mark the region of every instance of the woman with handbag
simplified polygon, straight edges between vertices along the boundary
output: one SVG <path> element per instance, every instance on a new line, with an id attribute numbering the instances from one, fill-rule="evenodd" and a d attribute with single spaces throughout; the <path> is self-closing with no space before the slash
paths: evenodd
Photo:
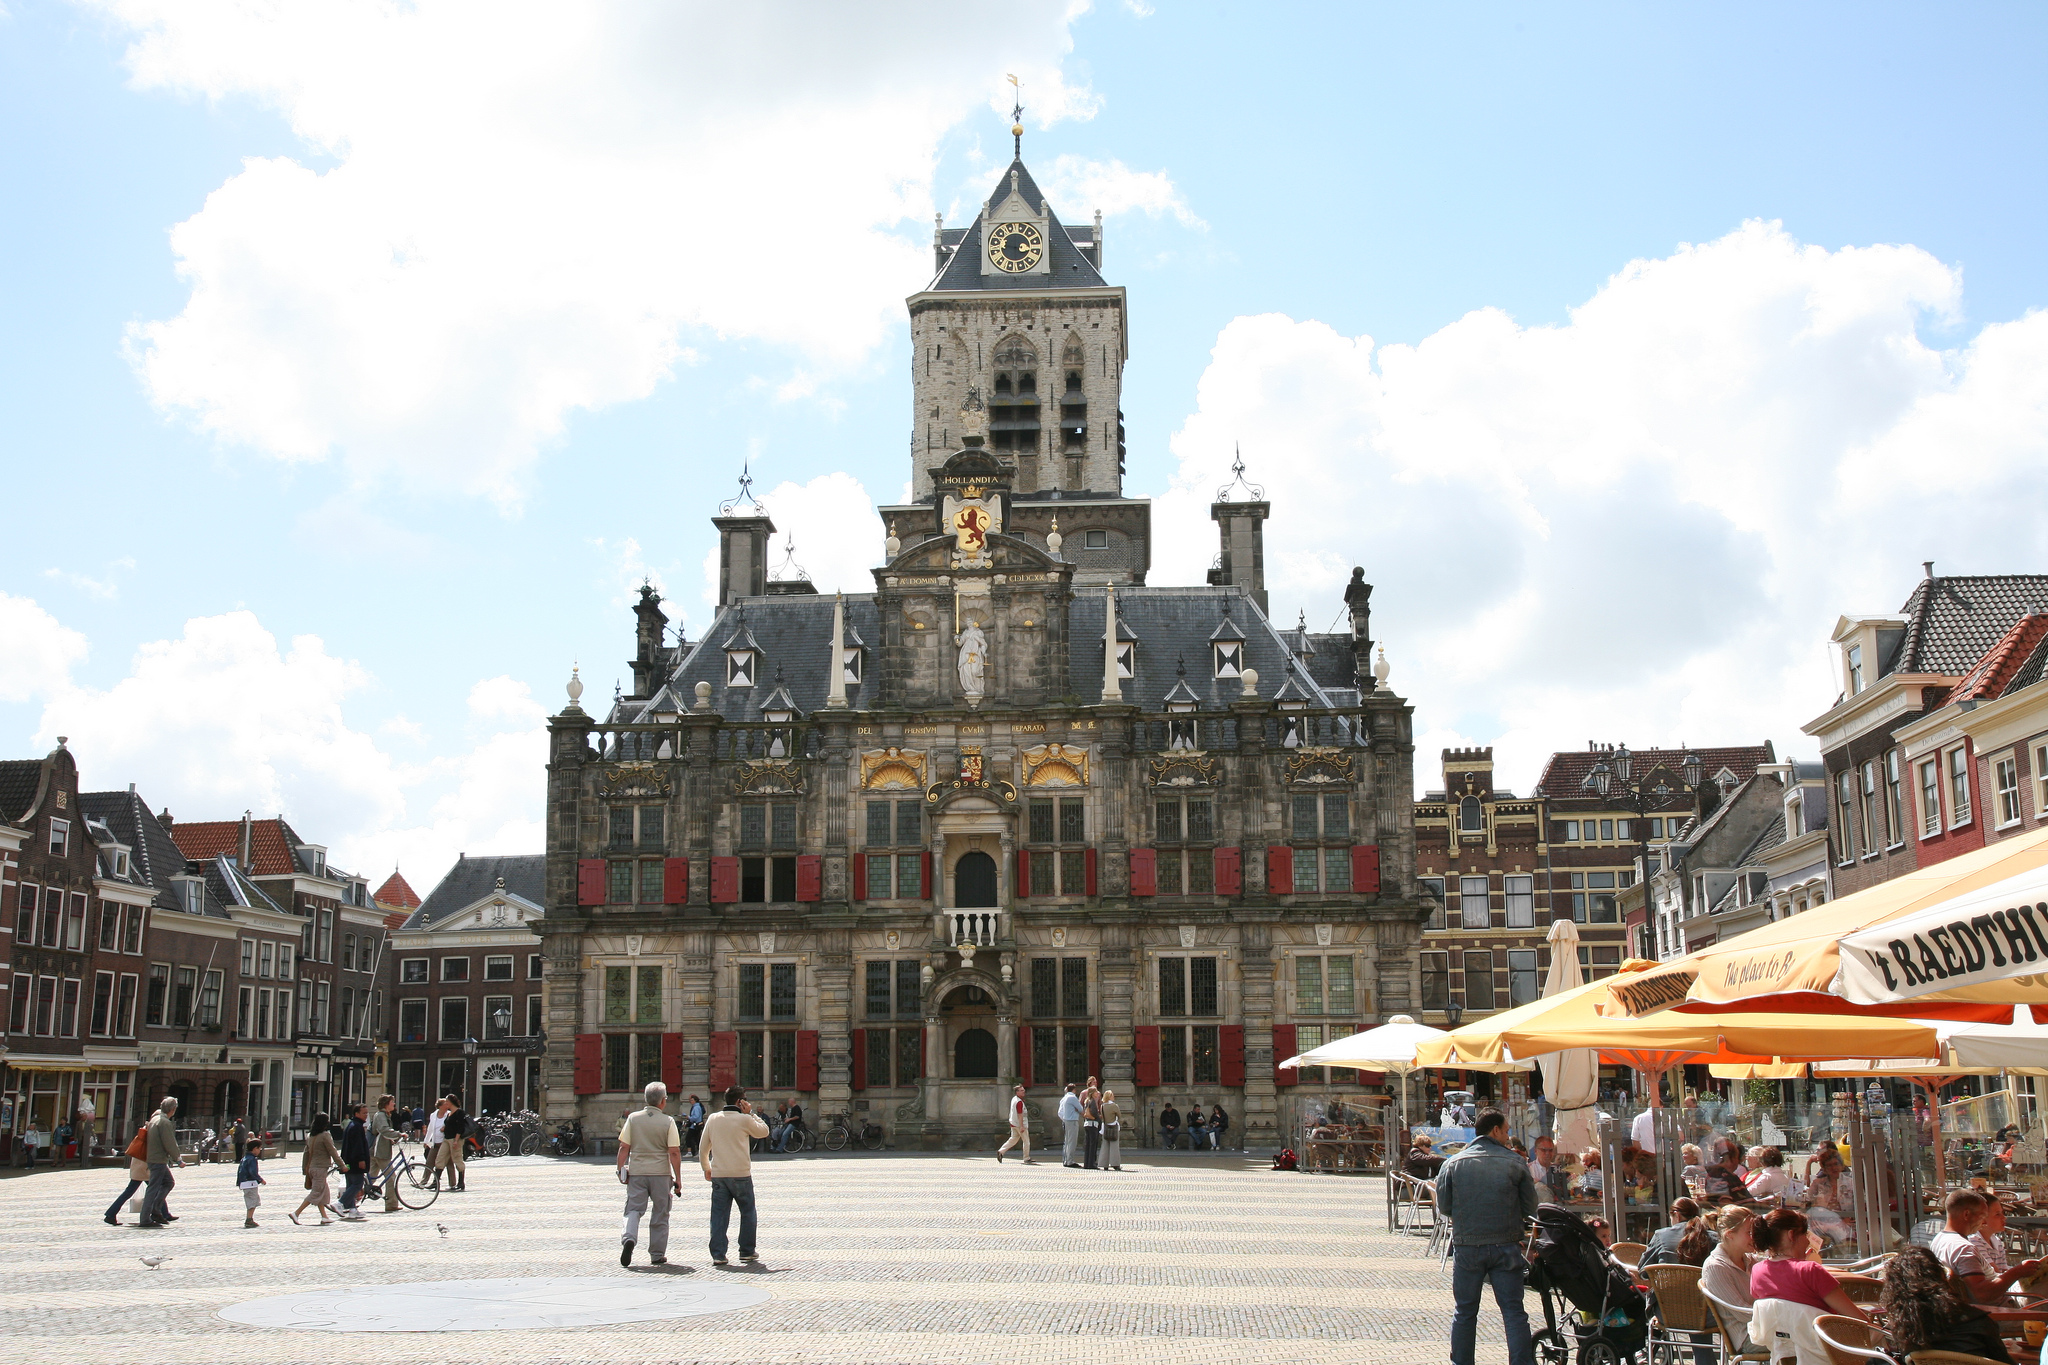
<path id="1" fill-rule="evenodd" d="M 300 1222 L 298 1215 L 311 1205 L 319 1209 L 321 1226 L 337 1221 L 329 1216 L 332 1196 L 328 1181 L 328 1172 L 339 1163 L 339 1153 L 330 1130 L 331 1126 L 328 1116 L 319 1113 L 312 1121 L 306 1146 L 302 1159 L 302 1168 L 307 1194 L 300 1205 L 287 1216 L 296 1224 Z"/>
<path id="2" fill-rule="evenodd" d="M 1098 1169 L 1098 1159 L 1103 1135 L 1102 1100 L 1100 1092 L 1091 1086 L 1083 1091 L 1081 1100 L 1083 1150 L 1082 1169 Z"/>
<path id="3" fill-rule="evenodd" d="M 147 1126 L 138 1127 L 136 1135 L 127 1148 L 125 1153 L 129 1160 L 129 1182 L 126 1188 L 107 1208 L 103 1221 L 110 1225 L 119 1225 L 117 1215 L 122 1205 L 149 1181 L 150 1175 L 145 1159 L 147 1151 Z"/>
<path id="4" fill-rule="evenodd" d="M 1120 1110 L 1115 1101 L 1113 1091 L 1104 1090 L 1101 1097 L 1100 1110 L 1102 1125 L 1102 1169 L 1120 1171 Z"/>

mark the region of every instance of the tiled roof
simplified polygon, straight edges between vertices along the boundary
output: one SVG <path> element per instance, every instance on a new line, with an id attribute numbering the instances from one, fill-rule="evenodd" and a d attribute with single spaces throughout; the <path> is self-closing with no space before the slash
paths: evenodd
<path id="1" fill-rule="evenodd" d="M 2034 649 L 2027 659 L 2022 662 L 2015 671 L 2003 694 L 2009 696 L 2041 681 L 2044 675 L 2048 675 L 2048 638 L 2044 638 Z"/>
<path id="2" fill-rule="evenodd" d="M 0 761 L 0 820 L 15 821 L 25 814 L 34 800 L 40 787 L 45 759 L 24 759 Z"/>
<path id="3" fill-rule="evenodd" d="M 235 858 L 240 857 L 242 824 L 240 820 L 202 822 L 181 822 L 173 825 L 171 832 L 177 846 L 187 859 L 202 860 L 222 854 Z M 288 839 L 286 827 L 281 819 L 251 820 L 251 872 L 257 876 L 288 875 L 301 869 Z"/>
<path id="4" fill-rule="evenodd" d="M 2048 613 L 2022 616 L 1977 662 L 1949 696 L 1950 702 L 1991 699 L 2002 695 L 2013 678 L 2048 635 Z"/>
<path id="5" fill-rule="evenodd" d="M 2048 574 L 1925 577 L 1915 588 L 1901 610 L 1908 623 L 1897 654 L 1885 672 L 1960 675 L 1970 670 L 2025 613 L 2048 608 Z"/>
<path id="6" fill-rule="evenodd" d="M 373 900 L 381 904 L 399 906 L 409 909 L 417 908 L 421 904 L 421 900 L 398 871 L 394 870 L 393 874 L 374 892 Z"/>
<path id="7" fill-rule="evenodd" d="M 1642 776 L 1661 766 L 1677 777 L 1687 752 L 1696 753 L 1703 762 L 1705 779 L 1710 781 L 1724 768 L 1732 773 L 1738 784 L 1749 781 L 1760 765 L 1775 762 L 1772 743 L 1752 746 L 1702 747 L 1691 749 L 1657 749 L 1631 750 L 1632 774 Z M 1596 763 L 1612 759 L 1612 748 L 1553 752 L 1532 794 L 1555 800 L 1585 797 L 1581 784 Z"/>
<path id="8" fill-rule="evenodd" d="M 404 924 L 407 929 L 432 928 L 432 924 L 492 894 L 499 878 L 503 878 L 507 892 L 537 906 L 544 906 L 545 854 L 470 857 L 464 853 Z"/>
<path id="9" fill-rule="evenodd" d="M 1744 852 L 1740 861 L 1742 865 L 1752 864 L 1771 850 L 1784 844 L 1787 840 L 1786 823 L 1782 818 L 1767 823 L 1748 849 Z"/>
<path id="10" fill-rule="evenodd" d="M 1020 159 L 1008 166 L 989 199 L 1003 201 L 1010 195 L 1009 175 L 1016 173 L 1019 194 L 1044 214 L 1050 230 L 1046 244 L 1049 273 L 1012 275 L 999 271 L 983 272 L 977 244 L 983 240 L 982 223 L 985 205 L 959 239 L 960 245 L 926 288 L 932 291 L 1039 290 L 1105 286 L 1105 280 L 1063 227 Z"/>

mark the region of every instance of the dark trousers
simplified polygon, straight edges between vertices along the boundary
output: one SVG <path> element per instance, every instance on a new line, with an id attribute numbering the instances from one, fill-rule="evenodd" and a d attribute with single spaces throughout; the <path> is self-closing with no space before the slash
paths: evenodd
<path id="1" fill-rule="evenodd" d="M 1162 1147 L 1167 1150 L 1172 1150 L 1176 1147 L 1180 1131 L 1177 1127 L 1164 1127 L 1160 1130 Z"/>
<path id="2" fill-rule="evenodd" d="M 736 1204 L 740 1210 L 739 1253 L 742 1257 L 754 1256 L 756 1248 L 757 1214 L 752 1177 L 718 1178 L 711 1181 L 710 1237 L 709 1249 L 713 1260 L 725 1259 L 728 1245 L 727 1232 L 732 1209 Z"/>
<path id="3" fill-rule="evenodd" d="M 697 1154 L 703 1127 L 703 1123 L 692 1123 L 688 1125 L 684 1140 L 686 1152 L 693 1156 Z"/>
<path id="4" fill-rule="evenodd" d="M 1526 1262 L 1518 1243 L 1453 1247 L 1453 1278 L 1454 1314 L 1451 1330 L 1450 1353 L 1452 1365 L 1474 1365 L 1477 1319 L 1482 1289 L 1489 1285 L 1502 1316 L 1510 1365 L 1535 1365 L 1533 1346 L 1524 1302 Z"/>
<path id="5" fill-rule="evenodd" d="M 135 1191 L 143 1186 L 144 1182 L 138 1180 L 130 1179 L 122 1192 L 110 1205 L 106 1211 L 106 1218 L 113 1218 L 117 1216 L 122 1206 L 134 1195 Z"/>
<path id="6" fill-rule="evenodd" d="M 359 1170 L 352 1170 L 346 1173 L 344 1188 L 341 1198 L 341 1207 L 345 1210 L 355 1210 L 360 1200 L 367 1174 Z"/>
<path id="7" fill-rule="evenodd" d="M 1084 1124 L 1083 1133 L 1083 1168 L 1096 1169 L 1101 1143 L 1101 1128 L 1099 1124 Z"/>
<path id="8" fill-rule="evenodd" d="M 141 1220 L 144 1224 L 161 1223 L 167 1220 L 167 1196 L 176 1185 L 169 1163 L 149 1163 L 150 1176 L 141 1211 Z"/>

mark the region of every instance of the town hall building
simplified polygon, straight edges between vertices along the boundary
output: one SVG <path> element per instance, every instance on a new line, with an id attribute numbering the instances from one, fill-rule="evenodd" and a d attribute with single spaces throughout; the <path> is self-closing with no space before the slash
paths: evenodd
<path id="1" fill-rule="evenodd" d="M 936 230 L 932 281 L 908 299 L 912 346 L 911 501 L 885 508 L 871 591 L 832 596 L 768 573 L 772 518 L 744 497 L 719 509 L 719 608 L 699 640 L 682 642 L 650 586 L 637 602 L 631 692 L 592 715 L 572 677 L 569 705 L 550 719 L 543 916 L 527 921 L 544 955 L 543 1103 L 549 1118 L 610 1125 L 647 1080 L 706 1096 L 736 1082 L 770 1100 L 796 1095 L 814 1120 L 849 1111 L 883 1127 L 892 1146 L 978 1147 L 1000 1138 L 1008 1086 L 1025 1083 L 1043 1120 L 1064 1084 L 1097 1076 L 1117 1094 L 1132 1141 L 1152 1142 L 1162 1106 L 1223 1105 L 1234 1145 L 1292 1139 L 1301 1099 L 1356 1093 L 1357 1075 L 1276 1071 L 1276 1061 L 1419 1006 L 1418 941 L 1433 906 L 1415 875 L 1412 712 L 1372 656 L 1369 583 L 1354 569 L 1340 605 L 1349 629 L 1324 636 L 1269 620 L 1262 544 L 1271 505 L 1240 477 L 1212 506 L 1220 552 L 1203 585 L 1151 585 L 1151 505 L 1125 495 L 1120 386 L 1129 343 L 1125 291 L 1104 278 L 1102 228 L 1064 225 L 1019 158 L 1005 170 L 969 226 Z"/>

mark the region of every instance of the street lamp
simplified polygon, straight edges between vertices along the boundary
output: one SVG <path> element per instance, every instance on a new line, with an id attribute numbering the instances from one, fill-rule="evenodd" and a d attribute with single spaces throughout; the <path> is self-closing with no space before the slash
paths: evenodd
<path id="1" fill-rule="evenodd" d="M 463 1052 L 465 1056 L 474 1057 L 478 1051 L 478 1041 L 473 1037 L 466 1037 L 463 1043 Z"/>
<path id="2" fill-rule="evenodd" d="M 1447 1024 L 1454 1030 L 1461 1024 L 1464 1011 L 1464 1007 L 1461 1002 L 1453 1000 L 1447 1002 L 1444 1012 Z"/>
<path id="3" fill-rule="evenodd" d="M 493 1023 L 497 1029 L 500 1036 L 508 1036 L 512 1014 L 508 1006 L 502 1006 L 490 1016 Z"/>

